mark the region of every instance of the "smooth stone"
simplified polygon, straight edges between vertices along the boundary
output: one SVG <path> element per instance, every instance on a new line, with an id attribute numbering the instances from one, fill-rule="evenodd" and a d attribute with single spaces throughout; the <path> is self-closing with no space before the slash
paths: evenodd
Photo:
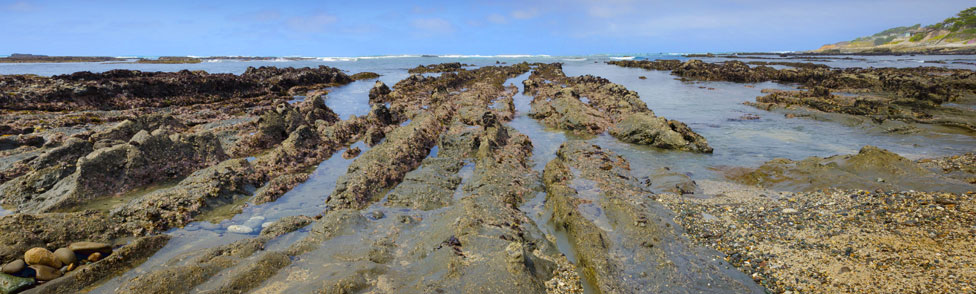
<path id="1" fill-rule="evenodd" d="M 243 225 L 252 228 L 257 228 L 263 222 L 264 222 L 265 218 L 261 216 L 255 216 L 250 218 L 241 225 Z"/>
<path id="2" fill-rule="evenodd" d="M 372 212 L 371 211 L 371 216 L 374 220 L 378 220 L 384 218 L 385 216 L 385 214 L 381 211 L 377 210 Z"/>
<path id="3" fill-rule="evenodd" d="M 29 265 L 43 265 L 54 268 L 59 268 L 62 266 L 61 262 L 53 253 L 48 250 L 44 248 L 37 247 L 29 250 L 24 254 L 24 261 Z"/>
<path id="4" fill-rule="evenodd" d="M 18 259 L 18 260 L 13 261 L 4 265 L 0 271 L 1 271 L 6 274 L 12 274 L 10 275 L 16 274 L 20 272 L 26 268 L 26 264 L 22 259 Z"/>
<path id="5" fill-rule="evenodd" d="M 88 255 L 97 252 L 101 253 L 103 255 L 109 255 L 112 253 L 112 249 L 111 245 L 103 243 L 93 242 L 89 242 L 85 241 L 83 242 L 77 242 L 70 244 L 68 248 L 77 254 L 82 255 Z"/>
<path id="6" fill-rule="evenodd" d="M 90 262 L 96 262 L 102 259 L 102 254 L 99 252 L 94 252 L 87 257 L 87 260 Z"/>
<path id="7" fill-rule="evenodd" d="M 249 227 L 241 225 L 232 225 L 227 228 L 227 232 L 242 234 L 249 234 L 254 230 L 250 227 Z"/>
<path id="8" fill-rule="evenodd" d="M 32 278 L 18 277 L 6 274 L 0 273 L 0 293 L 17 293 L 26 288 L 32 286 L 36 281 Z"/>
<path id="9" fill-rule="evenodd" d="M 60 277 L 63 275 L 59 269 L 43 265 L 31 265 L 30 267 L 35 270 L 36 273 L 35 278 L 40 281 L 49 281 Z"/>
<path id="10" fill-rule="evenodd" d="M 75 252 L 67 248 L 60 248 L 54 251 L 54 255 L 61 261 L 61 263 L 66 265 L 75 263 L 77 261 L 77 257 L 75 254 Z"/>

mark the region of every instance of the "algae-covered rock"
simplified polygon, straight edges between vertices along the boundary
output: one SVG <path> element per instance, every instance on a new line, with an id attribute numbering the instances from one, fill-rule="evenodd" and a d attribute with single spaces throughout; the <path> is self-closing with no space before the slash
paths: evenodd
<path id="1" fill-rule="evenodd" d="M 65 213 L 17 214 L 0 218 L 0 240 L 6 240 L 0 244 L 0 260 L 11 260 L 22 257 L 24 252 L 34 247 L 50 247 L 55 248 L 68 246 L 71 242 L 86 241 L 92 241 L 107 242 L 129 232 L 118 227 L 119 223 L 104 213 L 92 211 Z"/>
<path id="2" fill-rule="evenodd" d="M 404 127 L 398 128 L 391 132 L 384 143 L 365 152 L 353 161 L 349 167 L 347 173 L 339 178 L 335 190 L 327 201 L 330 206 L 336 208 L 361 208 L 376 200 L 378 193 L 400 182 L 407 172 L 417 167 L 420 163 L 429 153 L 444 128 L 443 124 L 435 114 L 423 114 Z"/>
<path id="3" fill-rule="evenodd" d="M 632 143 L 652 146 L 664 149 L 686 150 L 698 152 L 711 153 L 713 150 L 702 136 L 694 132 L 683 123 L 676 121 L 670 121 L 664 118 L 649 115 L 642 113 L 635 113 L 626 116 L 609 130 L 610 134 L 622 141 Z"/>
<path id="4" fill-rule="evenodd" d="M 151 231 L 163 230 L 184 225 L 190 221 L 196 216 L 220 206 L 230 204 L 240 197 L 247 197 L 250 193 L 249 189 L 254 186 L 250 179 L 253 169 L 250 163 L 245 159 L 231 159 L 214 166 L 195 172 L 174 186 L 153 192 L 116 209 L 110 213 L 114 216 L 120 217 L 132 225 L 136 224 Z"/>
<path id="5" fill-rule="evenodd" d="M 811 157 L 798 161 L 783 159 L 773 159 L 754 169 L 735 169 L 726 171 L 726 177 L 744 184 L 761 186 L 774 189 L 793 191 L 812 191 L 827 188 L 835 188 L 898 191 L 908 190 L 963 193 L 976 190 L 974 185 L 939 175 L 912 161 L 892 152 L 869 145 L 861 148 L 857 154 L 832 156 L 824 158 Z"/>
<path id="6" fill-rule="evenodd" d="M 392 91 L 386 84 L 381 81 L 377 80 L 374 85 L 370 90 L 368 96 L 370 102 L 379 102 L 383 101 L 383 97 L 391 93 Z"/>
<path id="7" fill-rule="evenodd" d="M 566 77 L 559 64 L 540 65 L 524 83 L 526 93 L 534 96 L 529 116 L 539 120 L 547 126 L 572 131 L 579 134 L 598 134 L 608 130 L 610 134 L 622 141 L 635 144 L 648 145 L 664 149 L 669 149 L 708 153 L 713 152 L 706 140 L 683 123 L 656 116 L 639 97 L 637 93 L 603 78 L 588 75 L 576 77 Z"/>
<path id="8" fill-rule="evenodd" d="M 741 272 L 727 269 L 718 252 L 699 247 L 682 235 L 682 230 L 673 224 L 671 212 L 655 201 L 652 194 L 644 189 L 630 173 L 627 161 L 607 150 L 581 141 L 569 141 L 561 146 L 555 159 L 547 164 L 543 176 L 547 194 L 546 205 L 553 209 L 553 221 L 565 229 L 576 250 L 584 275 L 594 283 L 602 293 L 762 293 L 761 288 Z"/>
<path id="9" fill-rule="evenodd" d="M 34 278 L 27 278 L 14 276 L 2 273 L 0 273 L 0 294 L 9 294 L 18 293 L 23 290 L 35 284 Z"/>

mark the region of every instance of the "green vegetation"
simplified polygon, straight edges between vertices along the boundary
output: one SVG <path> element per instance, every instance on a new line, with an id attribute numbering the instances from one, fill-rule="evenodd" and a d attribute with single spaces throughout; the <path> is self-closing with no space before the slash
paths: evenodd
<path id="1" fill-rule="evenodd" d="M 883 37 L 891 35 L 901 35 L 920 28 L 921 26 L 920 24 L 916 24 L 912 26 L 906 26 L 891 28 L 875 34 L 871 37 Z"/>
<path id="2" fill-rule="evenodd" d="M 922 40 L 926 37 L 927 33 L 917 33 L 913 35 L 912 35 L 909 41 L 914 42 L 918 42 Z"/>
<path id="3" fill-rule="evenodd" d="M 894 40 L 897 37 L 892 35 L 893 36 L 891 36 L 876 38 L 873 40 L 873 44 L 876 46 L 886 44 Z"/>
<path id="4" fill-rule="evenodd" d="M 930 26 L 930 28 L 939 29 L 947 29 L 953 32 L 957 32 L 964 29 L 976 28 L 976 7 L 971 7 L 960 12 L 954 17 L 947 18 L 943 22 Z"/>

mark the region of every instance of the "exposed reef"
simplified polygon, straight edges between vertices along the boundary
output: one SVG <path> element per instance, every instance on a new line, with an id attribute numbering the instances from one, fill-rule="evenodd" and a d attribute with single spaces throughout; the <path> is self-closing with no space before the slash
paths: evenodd
<path id="1" fill-rule="evenodd" d="M 689 80 L 738 82 L 749 83 L 772 81 L 801 84 L 806 90 L 797 91 L 771 91 L 765 96 L 758 97 L 755 103 L 748 104 L 768 110 L 800 107 L 823 112 L 838 113 L 869 117 L 878 122 L 890 120 L 958 127 L 976 132 L 976 127 L 973 123 L 976 112 L 970 109 L 947 107 L 943 104 L 952 102 L 971 101 L 976 97 L 976 74 L 969 70 L 959 70 L 931 67 L 901 68 L 857 68 L 835 69 L 809 64 L 802 66 L 795 64 L 789 68 L 777 69 L 764 65 L 751 67 L 741 61 L 731 60 L 720 63 L 709 63 L 692 59 L 687 61 L 670 60 L 642 61 L 612 61 L 608 63 L 624 67 L 633 67 L 651 70 L 669 70 L 672 74 Z M 844 95 L 837 93 L 851 93 Z"/>
<path id="2" fill-rule="evenodd" d="M 595 283 L 601 293 L 759 293 L 763 292 L 751 279 L 739 272 L 726 270 L 726 265 L 716 259 L 715 254 L 695 245 L 684 237 L 681 229 L 673 225 L 671 213 L 659 204 L 652 193 L 644 189 L 630 173 L 629 163 L 622 158 L 597 146 L 578 141 L 570 141 L 561 146 L 555 159 L 546 165 L 544 176 L 547 194 L 546 206 L 551 206 L 557 226 L 564 227 L 578 252 L 583 273 Z"/>
<path id="3" fill-rule="evenodd" d="M 539 120 L 548 126 L 571 131 L 582 134 L 598 134 L 607 131 L 613 136 L 625 142 L 652 146 L 665 149 L 673 149 L 709 153 L 713 151 L 706 139 L 693 131 L 684 123 L 656 116 L 639 97 L 637 93 L 603 78 L 588 75 L 577 77 L 566 77 L 562 70 L 560 63 L 537 66 L 529 78 L 523 82 L 526 93 L 534 96 L 529 116 Z"/>

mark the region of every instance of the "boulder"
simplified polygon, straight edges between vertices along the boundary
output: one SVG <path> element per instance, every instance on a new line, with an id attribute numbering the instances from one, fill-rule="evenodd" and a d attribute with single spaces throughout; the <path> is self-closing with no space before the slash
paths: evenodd
<path id="1" fill-rule="evenodd" d="M 711 153 L 713 149 L 708 145 L 706 140 L 701 136 L 694 132 L 683 123 L 669 120 L 644 113 L 634 113 L 625 116 L 622 120 L 613 126 L 609 131 L 611 135 L 623 141 L 636 144 L 647 145 L 665 149 L 670 149 L 683 150 L 707 153 Z"/>
<path id="2" fill-rule="evenodd" d="M 55 268 L 59 268 L 62 266 L 62 262 L 51 252 L 45 248 L 35 247 L 25 252 L 24 257 L 24 261 L 29 265 L 33 266 L 38 265 L 42 265 L 49 266 Z"/>

